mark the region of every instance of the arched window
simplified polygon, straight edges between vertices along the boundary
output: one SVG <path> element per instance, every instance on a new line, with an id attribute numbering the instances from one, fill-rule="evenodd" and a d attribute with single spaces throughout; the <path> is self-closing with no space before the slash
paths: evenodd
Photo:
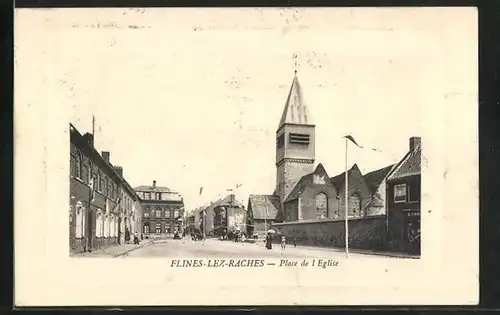
<path id="1" fill-rule="evenodd" d="M 76 225 L 75 234 L 76 238 L 80 238 L 84 237 L 85 233 L 85 217 L 84 208 L 81 202 L 79 201 L 78 201 L 75 208 L 76 208 Z"/>
<path id="2" fill-rule="evenodd" d="M 355 217 L 359 217 L 361 214 L 361 200 L 359 196 L 360 195 L 354 194 L 350 196 L 348 200 L 348 210 L 349 216 Z"/>
<path id="3" fill-rule="evenodd" d="M 109 237 L 109 216 L 107 213 L 104 218 L 104 237 Z"/>
<path id="4" fill-rule="evenodd" d="M 102 237 L 102 215 L 100 211 L 98 211 L 96 215 L 96 237 Z"/>
<path id="5" fill-rule="evenodd" d="M 322 219 L 327 217 L 327 213 L 328 205 L 327 195 L 324 193 L 320 193 L 315 196 L 316 205 L 316 218 L 318 219 Z"/>

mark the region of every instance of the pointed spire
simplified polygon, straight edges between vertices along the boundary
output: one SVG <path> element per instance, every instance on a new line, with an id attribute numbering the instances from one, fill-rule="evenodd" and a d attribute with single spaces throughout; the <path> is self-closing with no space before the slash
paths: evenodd
<path id="1" fill-rule="evenodd" d="M 285 107 L 279 124 L 278 128 L 280 128 L 285 124 L 298 124 L 311 125 L 312 121 L 306 104 L 305 104 L 300 84 L 297 75 L 295 74 L 287 99 Z"/>

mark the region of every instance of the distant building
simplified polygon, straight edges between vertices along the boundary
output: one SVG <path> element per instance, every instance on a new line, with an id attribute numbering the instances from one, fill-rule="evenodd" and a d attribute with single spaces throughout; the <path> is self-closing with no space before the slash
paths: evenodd
<path id="1" fill-rule="evenodd" d="M 100 154 L 94 147 L 93 135 L 88 133 L 83 135 L 70 123 L 70 173 L 69 179 L 70 191 L 69 244 L 71 253 L 90 251 L 111 245 L 123 244 L 128 236 L 132 234 L 141 220 L 141 209 L 138 203 L 139 198 L 127 181 L 123 177 L 123 168 L 119 166 L 113 166 L 110 161 L 110 152 L 104 151 Z"/>
<path id="2" fill-rule="evenodd" d="M 404 251 L 419 255 L 421 243 L 420 239 L 421 191 L 421 139 L 418 137 L 412 137 L 409 141 L 409 151 L 389 175 L 387 179 L 387 189 L 386 193 L 388 204 L 387 220 L 388 226 L 388 237 L 392 247 L 400 251 Z"/>
<path id="3" fill-rule="evenodd" d="M 143 210 L 142 227 L 142 232 L 146 235 L 163 235 L 177 231 L 182 232 L 183 228 L 184 210 L 184 202 L 181 194 L 170 189 L 170 188 L 156 185 L 156 181 L 154 180 L 151 186 L 144 185 L 134 188 L 141 201 L 141 205 Z"/>
<path id="4" fill-rule="evenodd" d="M 283 220 L 281 216 L 279 196 L 267 195 L 250 195 L 249 197 L 247 209 L 247 232 L 250 236 L 254 233 L 265 233 L 269 229 L 273 222 L 282 222 Z"/>
<path id="5" fill-rule="evenodd" d="M 219 236 L 237 230 L 246 232 L 247 213 L 243 205 L 235 199 L 235 195 L 231 194 L 223 198 L 211 203 L 208 207 L 204 207 L 198 210 L 200 221 L 200 229 L 202 233 L 205 231 L 206 235 L 213 236 Z"/>

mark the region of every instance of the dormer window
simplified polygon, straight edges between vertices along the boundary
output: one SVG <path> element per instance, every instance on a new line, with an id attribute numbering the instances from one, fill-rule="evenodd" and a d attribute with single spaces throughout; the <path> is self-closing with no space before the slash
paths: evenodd
<path id="1" fill-rule="evenodd" d="M 310 135 L 307 134 L 291 133 L 289 135 L 289 142 L 291 143 L 308 145 L 310 142 Z"/>

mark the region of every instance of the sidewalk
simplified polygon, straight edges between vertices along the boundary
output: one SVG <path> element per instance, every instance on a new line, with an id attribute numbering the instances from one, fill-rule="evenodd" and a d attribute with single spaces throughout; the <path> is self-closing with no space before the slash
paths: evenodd
<path id="1" fill-rule="evenodd" d="M 392 252 L 369 250 L 365 250 L 359 249 L 349 248 L 349 253 L 367 255 L 382 256 L 398 258 L 415 259 L 419 259 L 420 257 L 416 255 L 413 255 L 405 253 Z M 343 248 L 334 247 L 314 246 L 297 245 L 295 248 L 292 244 L 287 244 L 287 248 L 292 248 L 308 250 L 323 251 L 337 252 L 341 253 L 345 253 L 345 249 Z M 258 246 L 265 247 L 263 240 L 259 240 L 254 244 Z M 276 246 L 280 246 L 280 243 L 273 243 L 273 247 Z"/>
<path id="2" fill-rule="evenodd" d="M 131 244 L 124 244 L 112 246 L 107 247 L 90 252 L 86 252 L 73 255 L 73 257 L 110 257 L 115 258 L 126 254 L 129 252 L 143 247 L 149 245 L 155 241 L 150 239 L 148 240 L 143 240 L 139 245 Z"/>

